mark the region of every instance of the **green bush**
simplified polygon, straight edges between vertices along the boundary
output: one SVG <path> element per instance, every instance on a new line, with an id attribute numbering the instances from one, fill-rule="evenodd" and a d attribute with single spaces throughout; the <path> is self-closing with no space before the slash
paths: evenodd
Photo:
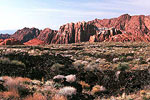
<path id="1" fill-rule="evenodd" d="M 143 100 L 150 100 L 150 97 L 143 97 Z"/>
<path id="2" fill-rule="evenodd" d="M 64 68 L 64 65 L 57 63 L 55 64 L 53 64 L 51 68 L 52 71 L 58 71 L 63 68 Z"/>
<path id="3" fill-rule="evenodd" d="M 124 71 L 129 69 L 129 64 L 125 62 L 121 63 L 120 62 L 117 68 L 117 70 Z"/>
<path id="4" fill-rule="evenodd" d="M 12 59 L 11 64 L 19 66 L 21 66 L 25 67 L 26 65 L 22 62 L 17 60 L 13 60 Z"/>

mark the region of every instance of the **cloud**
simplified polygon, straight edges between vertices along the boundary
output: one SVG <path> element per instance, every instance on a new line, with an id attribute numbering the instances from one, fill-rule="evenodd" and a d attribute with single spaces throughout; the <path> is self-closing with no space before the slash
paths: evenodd
<path id="1" fill-rule="evenodd" d="M 77 10 L 73 9 L 75 10 L 71 9 L 62 9 L 48 8 L 40 8 L 36 9 L 32 9 L 31 11 L 33 15 L 35 13 L 44 14 L 50 14 L 52 17 L 54 15 L 57 17 L 74 17 L 72 18 L 77 17 L 86 17 L 84 18 L 91 16 L 95 17 L 96 18 L 99 16 L 104 16 L 102 17 L 106 16 L 110 16 L 119 15 L 119 13 L 115 12 L 108 11 L 96 10 L 97 11 L 91 10 L 87 10 L 79 9 L 81 10 L 75 9 Z M 60 16 L 56 16 L 57 15 L 61 15 Z"/>
<path id="2" fill-rule="evenodd" d="M 66 5 L 70 5 L 81 9 L 85 9 L 93 11 L 97 11 L 111 13 L 109 12 L 114 13 L 120 13 L 120 14 L 124 13 L 128 13 L 132 15 L 137 14 L 149 14 L 150 12 L 150 5 L 149 7 L 150 3 L 149 0 L 143 0 L 145 1 L 141 0 L 100 0 L 102 1 L 94 0 L 86 2 L 82 2 L 78 3 L 80 2 L 77 3 L 76 1 L 67 1 L 63 0 L 62 2 L 64 2 L 61 4 Z M 80 0 L 83 1 L 85 0 Z"/>
<path id="3" fill-rule="evenodd" d="M 49 26 L 55 29 L 58 29 L 60 25 L 71 22 L 83 21 L 83 20 L 87 21 L 92 20 L 96 18 L 102 19 L 105 18 L 111 18 L 120 16 L 121 14 L 128 13 L 132 15 L 140 14 L 149 15 L 150 13 L 150 4 L 149 0 L 99 0 L 52 0 L 42 0 L 44 1 L 38 0 L 30 0 L 30 4 L 29 5 L 25 3 L 28 1 L 22 1 L 16 0 L 12 1 L 7 0 L 7 2 L 4 0 L 0 0 L 3 1 L 0 5 L 0 14 L 1 18 L 0 21 L 1 23 L 0 30 L 7 29 L 16 29 L 22 27 L 28 27 L 33 26 L 39 28 L 49 27 Z M 26 5 L 20 5 L 24 2 L 25 4 Z"/>

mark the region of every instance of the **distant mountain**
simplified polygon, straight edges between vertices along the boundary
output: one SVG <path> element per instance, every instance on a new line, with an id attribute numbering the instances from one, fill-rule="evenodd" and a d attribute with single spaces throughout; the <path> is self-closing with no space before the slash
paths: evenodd
<path id="1" fill-rule="evenodd" d="M 11 34 L 11 38 L 14 38 L 20 41 L 22 42 L 20 43 L 24 43 L 30 40 L 35 38 L 40 34 L 40 30 L 36 28 L 26 28 L 26 27 L 22 29 L 17 31 L 12 35 Z"/>
<path id="2" fill-rule="evenodd" d="M 13 34 L 17 31 L 15 30 L 0 30 L 0 33 L 3 34 Z"/>
<path id="3" fill-rule="evenodd" d="M 5 39 L 10 38 L 10 35 L 8 34 L 0 34 L 0 39 Z"/>
<path id="4" fill-rule="evenodd" d="M 150 16 L 139 15 L 131 16 L 127 14 L 125 14 L 118 17 L 119 18 L 103 19 L 97 19 L 87 22 L 85 22 L 69 23 L 61 26 L 59 30 L 54 30 L 47 28 L 43 29 L 45 30 L 40 30 L 36 28 L 24 28 L 20 30 L 19 30 L 12 35 L 11 38 L 14 38 L 20 41 L 21 41 L 21 43 L 33 45 L 32 44 L 33 41 L 35 45 L 37 41 L 38 42 L 38 39 L 41 40 L 38 44 L 42 44 L 44 43 L 49 44 L 53 43 L 54 44 L 66 44 L 71 43 L 88 42 L 86 41 L 93 42 L 98 42 L 109 41 L 120 42 L 133 41 L 150 42 Z"/>
<path id="5" fill-rule="evenodd" d="M 22 45 L 22 43 L 18 40 L 11 38 L 7 38 L 9 39 L 1 40 L 0 38 L 0 45 Z"/>

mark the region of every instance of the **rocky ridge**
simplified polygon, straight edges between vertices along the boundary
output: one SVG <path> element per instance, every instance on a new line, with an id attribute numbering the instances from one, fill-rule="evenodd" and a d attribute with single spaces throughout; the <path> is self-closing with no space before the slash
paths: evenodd
<path id="1" fill-rule="evenodd" d="M 123 42 L 130 41 L 135 42 L 133 41 L 140 42 L 149 42 L 150 40 L 150 16 L 140 15 L 131 16 L 127 14 L 125 14 L 118 17 L 119 18 L 103 19 L 104 20 L 97 19 L 87 22 L 83 21 L 83 22 L 72 23 L 68 23 L 60 27 L 59 30 L 54 30 L 47 28 L 43 29 L 45 30 L 40 30 L 36 28 L 24 28 L 14 33 L 11 37 L 12 37 L 24 43 L 35 38 L 36 38 L 43 41 L 47 44 L 68 44 L 72 43 L 89 42 L 101 42 L 105 41 L 109 42 L 113 41 L 116 42 Z"/>

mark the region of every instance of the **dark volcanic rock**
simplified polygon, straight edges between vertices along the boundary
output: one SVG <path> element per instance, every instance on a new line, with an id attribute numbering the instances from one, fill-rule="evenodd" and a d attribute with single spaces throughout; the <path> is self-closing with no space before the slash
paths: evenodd
<path id="1" fill-rule="evenodd" d="M 20 30 L 19 30 L 12 35 L 11 37 L 12 37 L 22 42 L 23 43 L 24 43 L 32 39 L 37 37 L 40 33 L 40 30 L 36 28 L 24 28 Z"/>

